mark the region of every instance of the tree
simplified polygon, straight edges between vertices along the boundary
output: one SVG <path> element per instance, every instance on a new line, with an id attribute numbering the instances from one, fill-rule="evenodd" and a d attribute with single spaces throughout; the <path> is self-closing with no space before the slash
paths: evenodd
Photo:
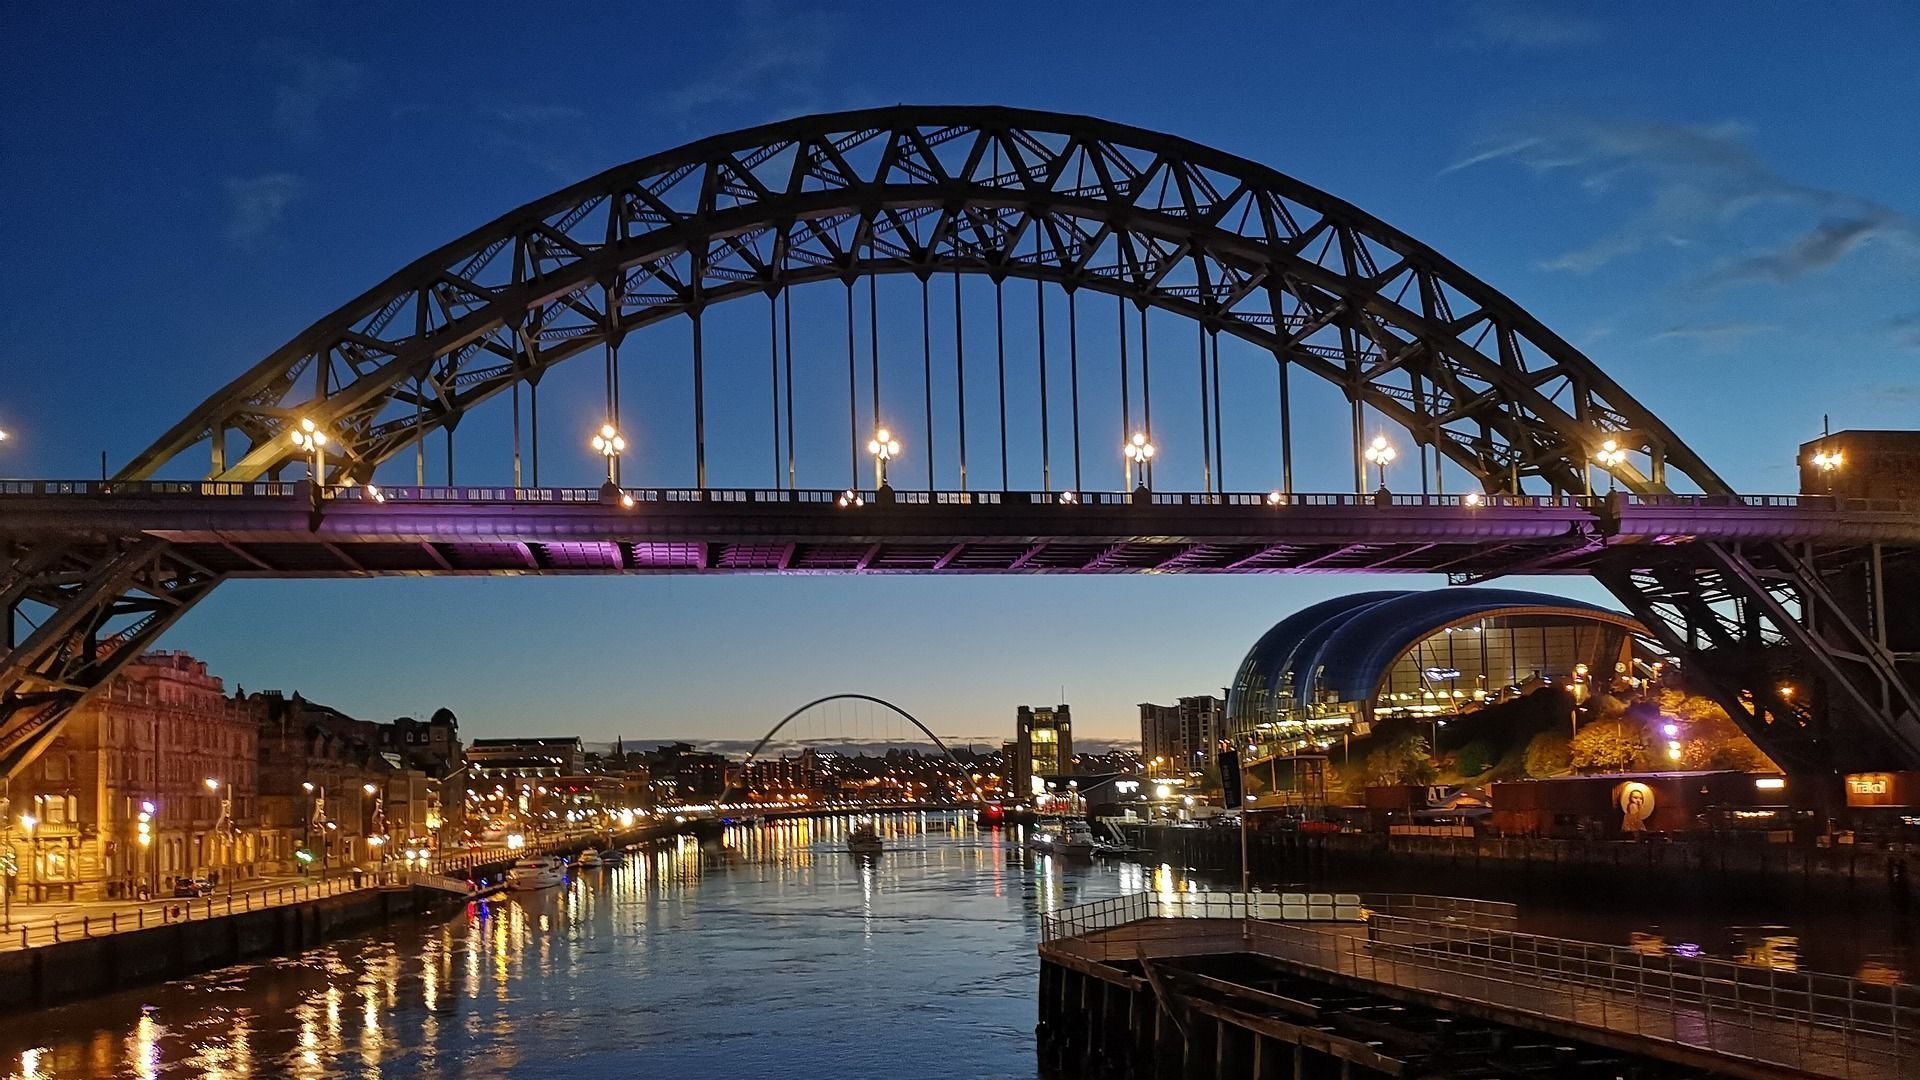
<path id="1" fill-rule="evenodd" d="M 1419 735 L 1407 732 L 1368 754 L 1365 760 L 1366 781 L 1371 785 L 1430 784 L 1437 773 L 1431 758 L 1427 740 Z"/>
<path id="2" fill-rule="evenodd" d="M 1453 756 L 1453 770 L 1464 780 L 1472 779 L 1487 771 L 1495 763 L 1496 753 L 1494 745 L 1485 738 L 1473 740 L 1456 750 Z"/>
<path id="3" fill-rule="evenodd" d="M 1571 766 L 1571 749 L 1568 737 L 1552 731 L 1537 734 L 1527 744 L 1524 754 L 1524 767 L 1526 775 L 1533 778 L 1541 778 L 1559 775 L 1568 771 Z"/>
<path id="4" fill-rule="evenodd" d="M 1577 770 L 1597 772 L 1618 772 L 1644 770 L 1651 766 L 1652 758 L 1645 729 L 1632 721 L 1623 720 L 1596 720 L 1580 728 L 1570 741 L 1570 763 Z"/>
<path id="5" fill-rule="evenodd" d="M 1658 704 L 1663 716 L 1661 723 L 1673 723 L 1679 731 L 1675 739 L 1681 743 L 1680 767 L 1691 770 L 1732 769 L 1747 771 L 1768 771 L 1777 767 L 1737 726 L 1723 707 L 1711 699 L 1689 695 L 1677 690 L 1662 690 L 1658 696 Z"/>

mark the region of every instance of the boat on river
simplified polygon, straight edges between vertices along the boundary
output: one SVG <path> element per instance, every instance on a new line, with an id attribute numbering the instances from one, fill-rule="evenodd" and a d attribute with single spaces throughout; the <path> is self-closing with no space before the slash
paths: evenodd
<path id="1" fill-rule="evenodd" d="M 565 864 L 560 859 L 550 856 L 538 856 L 517 860 L 507 873 L 507 884 L 510 889 L 521 891 L 533 891 L 563 884 L 565 880 Z"/>
<path id="2" fill-rule="evenodd" d="M 1097 842 L 1088 823 L 1080 818 L 1049 818 L 1041 818 L 1032 828 L 1027 843 L 1029 848 L 1037 853 L 1066 857 L 1091 857 Z"/>
<path id="3" fill-rule="evenodd" d="M 857 855 L 878 855 L 884 850 L 884 844 L 874 825 L 870 822 L 863 821 L 855 824 L 850 831 L 847 838 L 847 848 L 850 853 Z"/>
<path id="4" fill-rule="evenodd" d="M 604 858 L 596 849 L 588 848 L 579 853 L 576 860 L 577 865 L 582 869 L 594 869 L 605 865 Z"/>

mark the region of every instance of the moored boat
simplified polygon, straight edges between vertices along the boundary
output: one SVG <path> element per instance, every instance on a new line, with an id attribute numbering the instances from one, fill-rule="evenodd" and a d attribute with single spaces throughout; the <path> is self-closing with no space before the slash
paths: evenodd
<path id="1" fill-rule="evenodd" d="M 576 860 L 578 866 L 583 869 L 599 868 L 605 864 L 603 856 L 596 850 L 592 848 L 588 848 L 579 853 Z"/>
<path id="2" fill-rule="evenodd" d="M 863 821 L 855 824 L 850 831 L 847 838 L 847 850 L 856 855 L 881 853 L 885 846 L 874 825 L 870 822 Z"/>
<path id="3" fill-rule="evenodd" d="M 507 884 L 510 889 L 525 891 L 536 890 L 563 884 L 565 880 L 565 865 L 560 859 L 550 856 L 538 856 L 517 860 L 507 873 Z"/>
<path id="4" fill-rule="evenodd" d="M 1032 828 L 1029 834 L 1028 847 L 1036 852 L 1056 856 L 1087 857 L 1094 852 L 1095 838 L 1087 821 L 1077 818 L 1049 818 L 1041 818 Z"/>

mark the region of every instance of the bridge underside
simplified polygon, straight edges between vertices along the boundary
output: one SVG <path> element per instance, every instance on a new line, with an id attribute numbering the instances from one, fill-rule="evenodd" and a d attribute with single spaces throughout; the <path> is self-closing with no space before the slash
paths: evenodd
<path id="1" fill-rule="evenodd" d="M 1899 604 L 1920 582 L 1920 516 L 1900 507 L 1841 507 L 1817 500 L 1735 500 L 1681 496 L 1558 497 L 1297 495 L 1277 506 L 1262 495 L 991 493 L 864 492 L 849 506 L 832 491 L 627 489 L 389 489 L 378 503 L 362 488 L 330 493 L 316 516 L 305 485 L 115 485 L 109 490 L 15 490 L 0 500 L 0 540 L 12 555 L 0 592 L 8 617 L 8 648 L 0 678 L 0 765 L 11 771 L 36 755 L 67 710 L 225 578 L 696 573 L 913 574 L 1434 573 L 1462 583 L 1514 574 L 1592 574 L 1706 683 L 1775 761 L 1798 771 L 1920 766 L 1920 629 Z"/>
<path id="2" fill-rule="evenodd" d="M 342 577 L 388 575 L 550 575 L 612 573 L 1432 573 L 1467 581 L 1514 573 L 1589 573 L 1603 554 L 1704 539 L 1727 542 L 1787 537 L 1828 550 L 1886 537 L 1903 525 L 1920 543 L 1920 517 L 1796 507 L 1710 507 L 1671 500 L 1463 497 L 1299 495 L 1279 506 L 1260 496 L 1164 494 L 1139 503 L 1112 493 L 1076 495 L 902 492 L 887 504 L 868 491 L 851 507 L 831 491 L 633 489 L 631 506 L 595 489 L 388 489 L 381 504 L 347 493 L 328 499 L 317 521 L 295 485 L 249 485 L 271 494 L 26 496 L 6 500 L 17 526 L 0 525 L 0 540 L 9 536 L 96 554 L 145 538 L 164 540 L 180 559 L 226 577 Z"/>

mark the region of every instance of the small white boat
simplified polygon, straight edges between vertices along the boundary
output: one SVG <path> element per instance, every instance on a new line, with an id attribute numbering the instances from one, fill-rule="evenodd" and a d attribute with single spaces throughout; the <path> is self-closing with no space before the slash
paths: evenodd
<path id="1" fill-rule="evenodd" d="M 847 837 L 847 848 L 850 853 L 858 855 L 880 854 L 884 849 L 883 841 L 872 823 L 868 822 L 859 822 L 854 825 Z"/>
<path id="2" fill-rule="evenodd" d="M 578 866 L 583 869 L 599 868 L 605 864 L 603 857 L 599 852 L 592 848 L 588 848 L 579 853 L 576 860 Z"/>
<path id="3" fill-rule="evenodd" d="M 1037 822 L 1029 836 L 1028 845 L 1034 852 L 1066 857 L 1087 857 L 1092 855 L 1096 840 L 1086 820 L 1074 818 L 1045 818 Z"/>
<path id="4" fill-rule="evenodd" d="M 521 859 L 514 863 L 507 873 L 507 884 L 510 889 L 530 891 L 560 885 L 565 881 L 565 864 L 559 859 L 548 855 Z"/>

